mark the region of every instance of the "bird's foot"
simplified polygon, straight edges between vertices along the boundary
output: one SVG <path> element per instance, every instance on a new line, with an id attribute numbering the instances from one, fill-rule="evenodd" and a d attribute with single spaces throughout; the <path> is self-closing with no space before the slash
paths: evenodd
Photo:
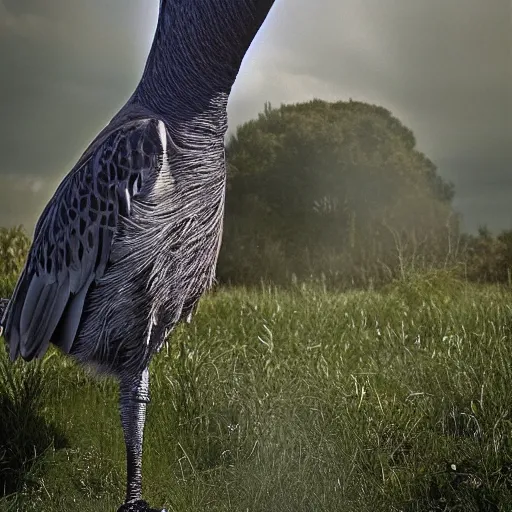
<path id="1" fill-rule="evenodd" d="M 123 504 L 118 510 L 117 512 L 166 512 L 166 509 L 158 509 L 150 508 L 147 502 L 140 500 L 136 500 L 138 501 Z"/>

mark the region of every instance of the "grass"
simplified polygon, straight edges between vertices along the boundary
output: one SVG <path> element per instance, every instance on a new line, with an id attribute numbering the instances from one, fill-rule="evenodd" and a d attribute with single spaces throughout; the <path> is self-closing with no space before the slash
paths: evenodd
<path id="1" fill-rule="evenodd" d="M 144 497 L 154 506 L 166 506 L 170 512 L 251 512 L 512 511 L 512 454 L 511 429 L 512 293 L 502 288 L 466 285 L 441 274 L 407 279 L 378 292 L 333 293 L 315 287 L 297 287 L 292 290 L 221 290 L 205 299 L 192 325 L 179 327 L 152 364 L 152 399 L 147 420 L 144 466 Z M 2 350 L 0 370 L 0 483 L 4 489 L 0 511 L 115 511 L 124 494 L 124 449 L 118 416 L 116 386 L 108 380 L 96 381 L 54 351 L 39 365 L 9 364 Z"/>

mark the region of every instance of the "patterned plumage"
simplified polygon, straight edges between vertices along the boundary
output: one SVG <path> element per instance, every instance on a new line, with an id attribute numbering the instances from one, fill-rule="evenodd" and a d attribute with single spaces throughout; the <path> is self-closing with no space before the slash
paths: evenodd
<path id="1" fill-rule="evenodd" d="M 141 474 L 142 442 L 146 405 L 149 400 L 149 363 L 175 325 L 191 315 L 201 295 L 212 285 L 221 238 L 226 178 L 224 140 L 227 123 L 226 109 L 228 96 L 246 50 L 273 4 L 273 0 L 161 0 L 156 34 L 141 82 L 128 102 L 96 138 L 58 188 L 39 219 L 27 262 L 0 321 L 12 360 L 19 356 L 27 360 L 43 356 L 51 343 L 82 362 L 119 377 L 121 418 L 126 443 L 128 480 L 126 502 L 120 510 L 148 510 L 141 498 Z"/>
<path id="2" fill-rule="evenodd" d="M 225 166 L 216 164 L 216 172 L 208 173 L 208 169 L 202 169 L 202 156 L 191 151 L 179 151 L 171 142 L 163 120 L 141 119 L 123 125 L 101 140 L 65 179 L 41 216 L 26 266 L 15 290 L 5 325 L 5 335 L 9 340 L 11 357 L 21 356 L 27 360 L 43 355 L 51 341 L 64 351 L 113 373 L 142 371 L 163 340 L 151 335 L 155 325 L 167 331 L 191 311 L 200 296 L 212 283 L 220 238 L 224 200 Z"/>

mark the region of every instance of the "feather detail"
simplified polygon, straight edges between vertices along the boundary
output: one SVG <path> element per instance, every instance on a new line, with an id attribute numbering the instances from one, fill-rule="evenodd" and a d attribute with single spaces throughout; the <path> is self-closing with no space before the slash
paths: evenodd
<path id="1" fill-rule="evenodd" d="M 154 164 L 158 160 L 159 148 L 158 120 L 144 119 L 122 126 L 89 152 L 90 156 L 66 177 L 45 209 L 37 225 L 35 236 L 26 265 L 5 315 L 5 337 L 9 344 L 11 357 L 21 356 L 27 360 L 44 355 L 56 329 L 61 337 L 54 342 L 66 352 L 70 351 L 79 326 L 87 293 L 94 282 L 104 274 L 108 265 L 113 242 L 118 232 L 121 219 L 130 216 L 133 202 L 144 191 L 144 182 L 156 181 L 159 168 Z"/>

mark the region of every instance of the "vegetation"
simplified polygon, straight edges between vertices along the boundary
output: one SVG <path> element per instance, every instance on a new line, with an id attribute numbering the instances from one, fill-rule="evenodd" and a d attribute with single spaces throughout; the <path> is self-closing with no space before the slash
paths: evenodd
<path id="1" fill-rule="evenodd" d="M 497 236 L 493 236 L 489 230 L 485 228 L 481 228 L 477 236 L 473 235 L 466 235 L 462 238 L 465 249 L 465 258 L 468 278 L 474 281 L 485 282 L 495 282 L 512 284 L 512 229 L 504 231 Z"/>
<path id="2" fill-rule="evenodd" d="M 31 241 L 22 227 L 20 226 L 13 228 L 0 227 L 0 298 L 8 298 L 11 294 L 15 283 L 25 261 Z"/>
<path id="3" fill-rule="evenodd" d="M 444 274 L 433 274 L 394 283 L 381 292 L 333 293 L 317 287 L 296 287 L 285 292 L 270 288 L 221 290 L 204 301 L 193 324 L 180 327 L 152 364 L 152 394 L 145 449 L 145 493 L 150 501 L 180 512 L 219 511 L 283 512 L 322 511 L 504 511 L 512 502 L 512 452 L 509 390 L 511 379 L 512 292 L 496 287 L 469 285 Z M 1 511 L 57 511 L 73 509 L 98 512 L 115 510 L 124 492 L 124 449 L 117 411 L 117 392 L 112 382 L 91 379 L 67 359 L 52 352 L 40 366 L 3 364 L 0 394 L 5 399 L 1 409 L 0 475 L 7 494 L 0 504 Z"/>
<path id="4" fill-rule="evenodd" d="M 240 126 L 227 145 L 229 172 L 224 246 L 219 265 L 219 279 L 233 283 L 258 283 L 261 279 L 281 284 L 289 281 L 293 273 L 299 280 L 324 274 L 329 283 L 345 286 L 366 285 L 396 276 L 404 260 L 414 259 L 418 265 L 431 265 L 445 259 L 458 235 L 458 220 L 451 207 L 454 188 L 440 177 L 434 164 L 416 148 L 414 135 L 384 108 L 353 101 L 332 103 L 316 100 L 308 103 L 282 106 L 274 110 L 268 104 L 259 118 Z"/>

